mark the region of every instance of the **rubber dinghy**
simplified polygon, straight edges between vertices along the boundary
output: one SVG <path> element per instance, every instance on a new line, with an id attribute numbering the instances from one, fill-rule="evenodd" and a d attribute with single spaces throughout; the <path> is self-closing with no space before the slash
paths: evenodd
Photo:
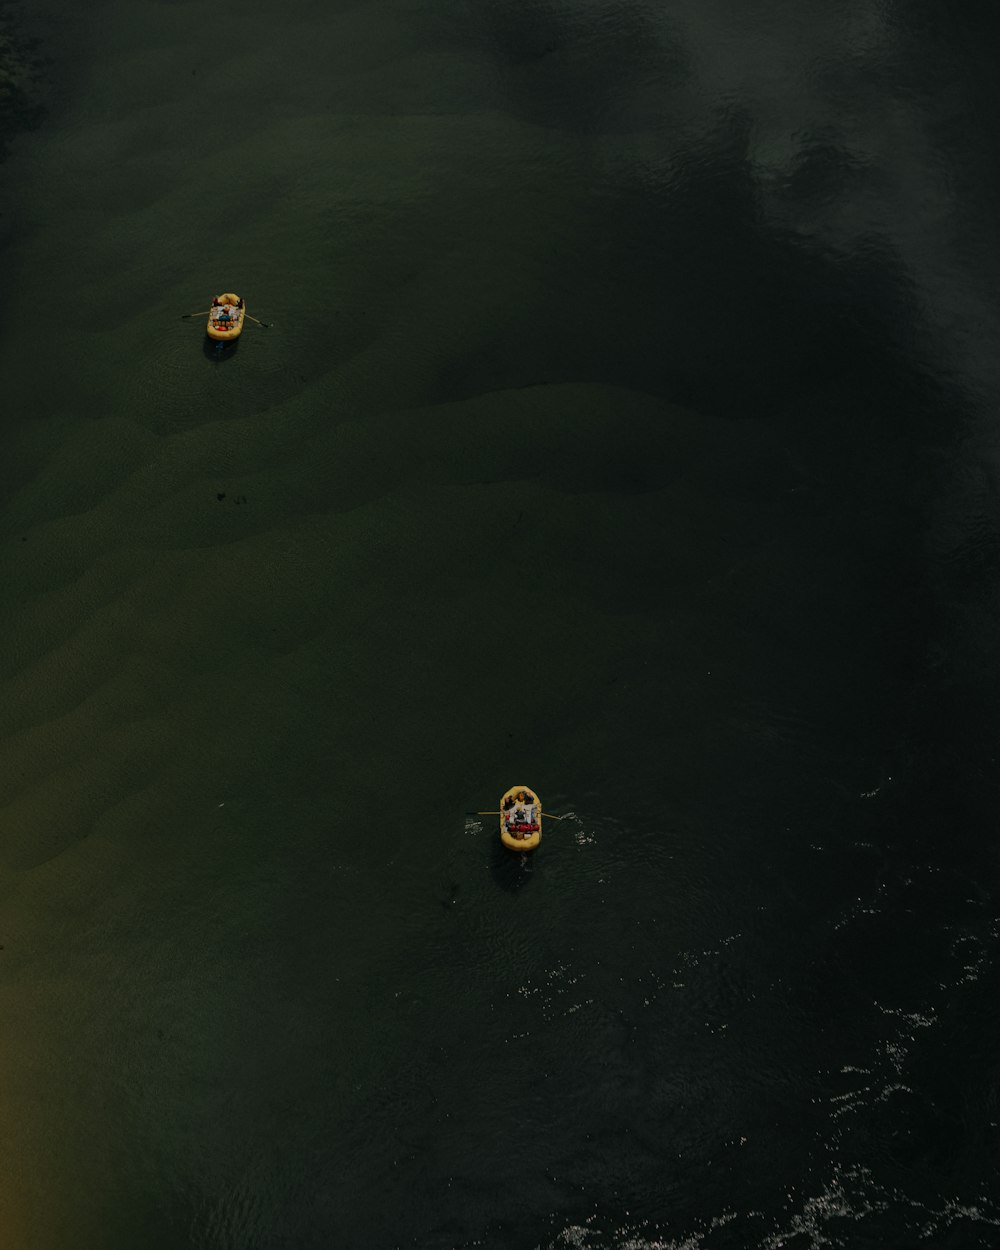
<path id="1" fill-rule="evenodd" d="M 541 837 L 542 815 L 542 804 L 537 792 L 523 786 L 515 786 L 506 791 L 500 802 L 500 834 L 502 843 L 512 851 L 531 851 L 539 845 Z"/>
<path id="2" fill-rule="evenodd" d="M 241 335 L 245 321 L 245 309 L 239 297 L 230 291 L 217 296 L 208 314 L 207 333 L 210 338 L 223 342 L 234 340 Z"/>

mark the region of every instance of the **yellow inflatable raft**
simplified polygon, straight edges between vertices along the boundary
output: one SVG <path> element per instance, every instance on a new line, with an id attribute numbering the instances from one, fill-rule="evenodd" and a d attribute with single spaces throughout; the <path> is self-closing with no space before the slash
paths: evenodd
<path id="1" fill-rule="evenodd" d="M 523 786 L 511 787 L 502 797 L 500 804 L 500 834 L 502 843 L 510 849 L 518 851 L 532 850 L 538 846 L 541 838 L 542 804 L 537 792 Z"/>
<path id="2" fill-rule="evenodd" d="M 229 292 L 217 296 L 210 310 L 206 332 L 211 339 L 224 342 L 237 339 L 241 333 L 245 322 L 245 309 L 237 294 Z"/>

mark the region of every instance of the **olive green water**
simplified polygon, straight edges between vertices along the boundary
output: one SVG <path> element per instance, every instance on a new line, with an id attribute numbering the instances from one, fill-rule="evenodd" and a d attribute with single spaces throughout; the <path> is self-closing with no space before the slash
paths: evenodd
<path id="1" fill-rule="evenodd" d="M 839 1077 L 869 1061 L 891 1094 L 904 1023 L 927 1009 L 918 974 L 894 997 L 896 965 L 849 1003 L 828 947 L 885 887 L 873 797 L 889 785 L 917 655 L 913 437 L 928 401 L 856 289 L 904 308 L 890 261 L 862 245 L 838 288 L 829 253 L 761 231 L 734 94 L 768 95 L 741 75 L 747 33 L 732 14 L 704 31 L 701 5 L 664 18 L 642 5 L 533 13 L 515 4 L 263 5 L 153 4 L 42 5 L 31 18 L 56 66 L 47 125 L 16 141 L 3 169 L 0 712 L 0 1242 L 20 1250 L 505 1246 L 782 1245 L 798 1226 L 797 1185 L 812 1226 L 843 1214 L 845 1177 L 860 1151 L 842 1126 Z M 492 820 L 468 815 L 523 782 L 569 820 L 550 824 L 532 870 L 499 854 Z M 180 320 L 229 289 L 271 328 L 249 327 L 230 356 L 205 351 L 201 318 Z M 867 1163 L 895 1166 L 874 1113 Z M 825 280 L 851 314 L 847 329 L 815 295 Z M 763 82 L 784 80 L 763 33 Z M 908 1179 L 878 1172 L 899 1206 Z M 844 959 L 864 982 L 868 947 Z M 861 1181 L 856 1219 L 878 1207 Z M 859 17 L 857 47 L 882 46 Z M 823 239 L 823 208 L 799 215 Z M 734 1185 L 742 1221 L 726 1233 Z"/>
<path id="2" fill-rule="evenodd" d="M 438 1091 L 434 1067 L 462 1065 L 437 1039 L 463 1025 L 452 991 L 502 999 L 523 983 L 545 914 L 516 923 L 493 875 L 490 833 L 464 818 L 522 775 L 555 809 L 617 790 L 665 749 L 622 739 L 623 694 L 644 682 L 659 626 L 638 610 L 668 585 L 730 562 L 727 527 L 709 515 L 690 476 L 670 503 L 646 488 L 743 446 L 746 437 L 621 387 L 581 383 L 551 360 L 571 338 L 597 343 L 606 329 L 580 274 L 553 257 L 586 253 L 575 212 L 586 155 L 577 140 L 500 114 L 474 60 L 409 46 L 425 16 L 389 6 L 276 14 L 272 6 L 105 5 L 47 32 L 71 75 L 52 124 L 13 153 L 8 189 L 12 268 L 4 294 L 5 460 L 2 813 L 3 1153 L 12 1165 L 0 1190 L 0 1221 L 10 1247 L 389 1244 L 414 1187 L 447 1184 L 473 1118 L 490 1112 Z M 249 328 L 234 357 L 215 363 L 202 352 L 202 324 L 178 319 L 220 289 L 238 289 L 270 329 Z M 441 984 L 443 904 L 469 909 L 456 965 Z M 498 1131 L 477 1170 L 488 1173 L 518 1147 Z M 507 1060 L 503 1027 L 476 1083 Z M 657 723 L 669 743 L 674 712 Z"/>

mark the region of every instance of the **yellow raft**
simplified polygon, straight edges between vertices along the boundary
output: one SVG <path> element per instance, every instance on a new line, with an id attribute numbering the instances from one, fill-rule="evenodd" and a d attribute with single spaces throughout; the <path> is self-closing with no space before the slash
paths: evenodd
<path id="1" fill-rule="evenodd" d="M 236 293 L 228 292 L 218 296 L 209 312 L 207 331 L 208 336 L 215 340 L 224 342 L 234 340 L 241 334 L 245 321 L 245 309 Z"/>
<path id="2" fill-rule="evenodd" d="M 532 850 L 538 846 L 541 838 L 542 804 L 537 792 L 523 786 L 515 786 L 506 791 L 500 801 L 500 834 L 502 843 L 510 849 L 518 851 Z"/>

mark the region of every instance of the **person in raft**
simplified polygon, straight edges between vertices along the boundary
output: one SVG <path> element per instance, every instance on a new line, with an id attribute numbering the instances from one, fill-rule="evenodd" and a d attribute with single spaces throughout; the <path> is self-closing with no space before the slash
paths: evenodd
<path id="1" fill-rule="evenodd" d="M 528 837 L 540 829 L 535 817 L 534 809 L 530 806 L 526 808 L 518 805 L 511 814 L 505 817 L 505 823 L 508 831 L 515 839 Z"/>

